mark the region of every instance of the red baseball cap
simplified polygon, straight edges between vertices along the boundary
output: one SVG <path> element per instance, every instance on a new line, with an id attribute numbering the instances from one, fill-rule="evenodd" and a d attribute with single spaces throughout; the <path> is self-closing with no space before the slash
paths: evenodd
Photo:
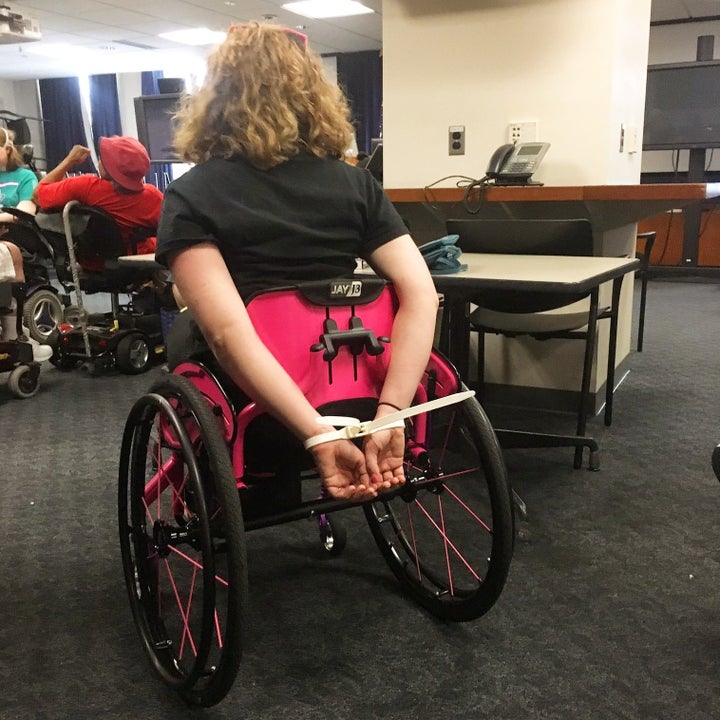
<path id="1" fill-rule="evenodd" d="M 149 156 L 144 146 L 137 140 L 131 137 L 123 136 L 112 136 L 110 137 L 101 137 L 99 143 L 100 158 L 106 171 L 117 184 L 130 191 L 138 192 L 143 189 L 144 178 L 149 170 L 150 164 Z"/>

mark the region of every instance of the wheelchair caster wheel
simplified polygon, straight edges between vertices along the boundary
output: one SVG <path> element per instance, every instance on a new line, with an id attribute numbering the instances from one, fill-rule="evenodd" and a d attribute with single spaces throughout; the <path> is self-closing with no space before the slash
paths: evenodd
<path id="1" fill-rule="evenodd" d="M 8 380 L 8 387 L 11 392 L 18 397 L 24 399 L 34 396 L 37 392 L 39 388 L 39 366 L 19 365 L 11 371 Z"/>
<path id="2" fill-rule="evenodd" d="M 318 520 L 320 539 L 322 545 L 324 549 L 329 555 L 334 556 L 341 554 L 346 546 L 347 538 L 347 532 L 343 523 L 337 519 L 330 520 L 329 516 L 325 515 L 321 515 Z"/>

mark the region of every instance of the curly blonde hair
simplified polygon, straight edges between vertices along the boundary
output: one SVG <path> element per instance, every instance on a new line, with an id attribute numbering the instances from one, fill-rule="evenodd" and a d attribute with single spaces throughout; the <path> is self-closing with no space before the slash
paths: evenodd
<path id="1" fill-rule="evenodd" d="M 7 154 L 6 171 L 12 171 L 24 166 L 22 155 L 20 153 L 14 145 L 14 133 L 5 128 L 0 127 L 0 149 Z"/>
<path id="2" fill-rule="evenodd" d="M 176 114 L 175 150 L 186 161 L 200 163 L 212 157 L 228 158 L 239 155 L 260 169 L 269 169 L 304 150 L 321 157 L 341 157 L 351 145 L 353 134 L 348 104 L 340 88 L 325 79 L 320 57 L 307 48 L 298 34 L 276 25 L 253 22 L 231 27 L 224 42 L 210 55 L 205 83 L 195 94 L 187 96 Z"/>

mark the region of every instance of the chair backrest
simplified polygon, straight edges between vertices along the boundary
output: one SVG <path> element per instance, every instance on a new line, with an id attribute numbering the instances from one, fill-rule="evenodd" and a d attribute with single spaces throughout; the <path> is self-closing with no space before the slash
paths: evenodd
<path id="1" fill-rule="evenodd" d="M 317 407 L 338 398 L 378 397 L 383 382 L 390 353 L 385 351 L 391 331 L 397 303 L 394 291 L 381 280 L 369 278 L 360 280 L 335 280 L 304 284 L 297 287 L 271 290 L 254 296 L 248 304 L 248 312 L 260 338 L 306 395 L 312 404 Z"/>
<path id="2" fill-rule="evenodd" d="M 449 234 L 457 234 L 459 238 L 457 244 L 464 252 L 503 254 L 592 256 L 594 252 L 592 225 L 588 219 L 504 219 L 462 218 L 447 220 L 447 230 Z M 587 297 L 588 293 L 574 295 L 530 292 L 520 293 L 513 291 L 493 291 L 492 296 L 472 298 L 476 304 L 498 312 L 523 313 L 536 313 L 563 307 Z"/>
<path id="3" fill-rule="evenodd" d="M 52 244 L 47 241 L 37 225 L 33 216 L 18 216 L 15 222 L 10 225 L 4 238 L 19 246 L 23 254 L 25 262 L 54 262 L 55 252 Z"/>
<path id="4" fill-rule="evenodd" d="M 447 220 L 447 230 L 449 234 L 457 234 L 459 238 L 457 245 L 465 252 L 480 252 L 485 253 L 593 256 L 593 242 L 592 225 L 588 219 L 504 219 L 462 218 Z"/>
<path id="5" fill-rule="evenodd" d="M 386 373 L 391 352 L 389 342 L 398 303 L 393 287 L 376 278 L 319 281 L 261 292 L 250 299 L 247 309 L 256 331 L 265 345 L 298 385 L 312 405 L 325 415 L 349 416 L 367 420 L 373 418 Z M 264 455 L 261 437 L 271 437 L 273 445 L 270 455 L 278 458 L 298 445 L 287 430 L 241 393 L 206 352 L 203 357 L 178 365 L 172 372 L 189 377 L 219 410 L 219 424 L 226 441 L 249 434 L 252 456 L 245 451 L 245 441 L 234 443 L 232 457 L 237 478 L 242 477 L 247 466 L 258 468 L 257 455 Z M 416 397 L 417 403 L 459 391 L 460 381 L 453 366 L 439 354 L 433 352 Z M 424 427 L 422 418 L 415 418 L 416 428 Z"/>
<path id="6" fill-rule="evenodd" d="M 97 207 L 79 204 L 71 208 L 70 215 L 82 219 L 79 231 L 73 233 L 76 254 L 79 261 L 96 259 L 101 260 L 113 260 L 127 253 L 120 229 L 114 218 L 106 211 Z"/>

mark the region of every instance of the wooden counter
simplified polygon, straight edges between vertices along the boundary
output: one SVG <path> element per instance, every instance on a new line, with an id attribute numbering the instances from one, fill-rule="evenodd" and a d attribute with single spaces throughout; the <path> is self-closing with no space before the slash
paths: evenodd
<path id="1" fill-rule="evenodd" d="M 462 217 L 472 213 L 478 217 L 522 219 L 559 218 L 589 218 L 595 232 L 599 234 L 629 225 L 671 209 L 691 206 L 712 198 L 720 197 L 720 183 L 668 183 L 664 184 L 505 187 L 489 186 L 472 190 L 465 203 L 465 189 L 461 187 L 445 188 L 385 188 L 386 193 L 409 223 L 411 231 L 418 242 L 425 242 L 444 234 L 444 221 L 451 217 Z"/>

